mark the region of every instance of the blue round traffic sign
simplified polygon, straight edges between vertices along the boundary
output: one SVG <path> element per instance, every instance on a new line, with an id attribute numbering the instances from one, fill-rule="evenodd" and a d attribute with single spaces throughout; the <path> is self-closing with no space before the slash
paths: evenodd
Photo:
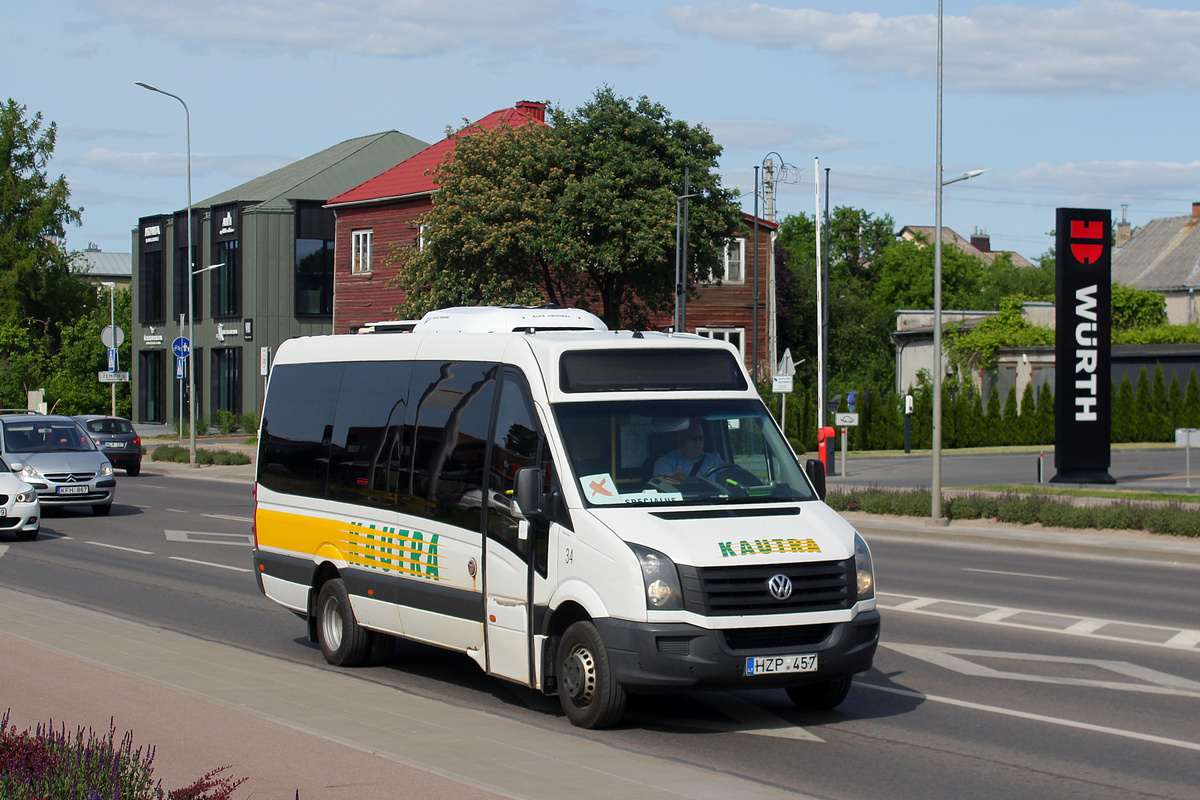
<path id="1" fill-rule="evenodd" d="M 190 341 L 185 337 L 178 337 L 172 341 L 172 351 L 175 356 L 179 358 L 187 358 L 190 354 Z"/>

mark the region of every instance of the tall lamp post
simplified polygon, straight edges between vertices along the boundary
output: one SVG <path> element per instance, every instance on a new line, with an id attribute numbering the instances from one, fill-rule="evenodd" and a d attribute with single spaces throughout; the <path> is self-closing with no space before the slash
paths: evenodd
<path id="1" fill-rule="evenodd" d="M 194 290 L 193 253 L 192 230 L 192 183 L 190 133 L 190 111 L 186 103 L 181 97 L 139 80 L 136 85 L 153 92 L 159 93 L 175 99 L 183 106 L 185 113 L 187 153 L 187 239 L 188 297 L 187 320 L 189 346 L 194 346 Z M 197 464 L 196 438 L 195 425 L 196 421 L 194 365 L 188 365 L 189 448 L 190 464 L 194 468 Z"/>
<path id="2" fill-rule="evenodd" d="M 115 321 L 115 296 L 116 282 L 101 281 L 101 285 L 110 290 L 110 329 L 114 346 L 114 356 L 118 346 Z M 116 417 L 116 382 L 110 384 L 111 392 L 111 415 Z M 115 372 L 119 366 L 118 360 L 114 359 L 111 369 Z"/>
<path id="3" fill-rule="evenodd" d="M 970 171 L 950 180 L 942 180 L 942 94 L 943 72 L 943 0 L 939 0 L 937 24 L 937 101 L 936 126 L 935 213 L 934 273 L 934 327 L 933 336 L 934 366 L 932 380 L 933 403 L 932 418 L 932 445 L 931 522 L 940 523 L 945 520 L 942 511 L 941 459 L 942 431 L 942 381 L 943 377 L 942 342 L 942 188 L 947 185 L 976 177 L 991 168 Z"/>
<path id="4" fill-rule="evenodd" d="M 684 194 L 676 196 L 676 241 L 675 264 L 675 295 L 674 330 L 681 333 L 686 331 L 686 291 L 687 267 L 686 263 L 687 237 L 687 214 L 686 201 L 692 198 L 702 196 L 704 192 L 690 193 L 690 168 L 685 166 L 684 183 Z"/>

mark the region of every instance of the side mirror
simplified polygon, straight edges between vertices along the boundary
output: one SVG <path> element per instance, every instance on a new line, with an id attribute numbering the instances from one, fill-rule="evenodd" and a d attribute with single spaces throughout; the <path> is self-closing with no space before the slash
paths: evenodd
<path id="1" fill-rule="evenodd" d="M 543 505 L 544 496 L 542 491 L 543 479 L 542 471 L 534 467 L 525 467 L 518 470 L 515 475 L 513 497 L 513 513 L 519 518 L 529 520 L 544 516 L 545 512 Z"/>
<path id="2" fill-rule="evenodd" d="M 808 459 L 805 463 L 805 471 L 819 498 L 824 501 L 827 495 L 825 467 L 822 461 L 815 459 Z"/>

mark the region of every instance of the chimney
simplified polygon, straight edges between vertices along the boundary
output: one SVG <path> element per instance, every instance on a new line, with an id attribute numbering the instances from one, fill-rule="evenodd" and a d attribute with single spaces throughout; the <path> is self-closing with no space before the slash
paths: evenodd
<path id="1" fill-rule="evenodd" d="M 545 112 L 546 104 L 539 102 L 521 100 L 515 104 L 515 108 L 523 113 L 533 121 L 539 123 L 545 123 Z"/>
<path id="2" fill-rule="evenodd" d="M 1192 218 L 1200 218 L 1200 202 L 1193 202 L 1192 207 Z"/>
<path id="3" fill-rule="evenodd" d="M 971 245 L 981 252 L 986 253 L 991 253 L 990 242 L 990 237 L 987 233 L 976 228 L 972 234 L 970 241 Z"/>
<path id="4" fill-rule="evenodd" d="M 1128 242 L 1132 237 L 1131 223 L 1123 220 L 1117 225 L 1114 243 L 1114 247 L 1121 247 Z"/>

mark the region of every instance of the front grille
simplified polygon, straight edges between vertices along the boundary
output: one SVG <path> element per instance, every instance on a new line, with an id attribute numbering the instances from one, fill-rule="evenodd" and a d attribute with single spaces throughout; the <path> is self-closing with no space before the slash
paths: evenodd
<path id="1" fill-rule="evenodd" d="M 706 616 L 759 615 L 848 609 L 854 605 L 856 593 L 854 558 L 838 561 L 711 567 L 678 566 L 686 610 Z M 792 593 L 786 600 L 777 600 L 769 592 L 768 583 L 774 575 L 787 575 L 792 585 Z"/>
<path id="2" fill-rule="evenodd" d="M 759 628 L 730 629 L 722 632 L 727 646 L 731 650 L 758 650 L 788 648 L 806 648 L 816 646 L 828 639 L 835 626 L 831 624 Z"/>
<path id="3" fill-rule="evenodd" d="M 95 472 L 64 472 L 62 473 L 43 473 L 44 478 L 57 483 L 85 483 L 91 480 L 95 477 Z"/>

